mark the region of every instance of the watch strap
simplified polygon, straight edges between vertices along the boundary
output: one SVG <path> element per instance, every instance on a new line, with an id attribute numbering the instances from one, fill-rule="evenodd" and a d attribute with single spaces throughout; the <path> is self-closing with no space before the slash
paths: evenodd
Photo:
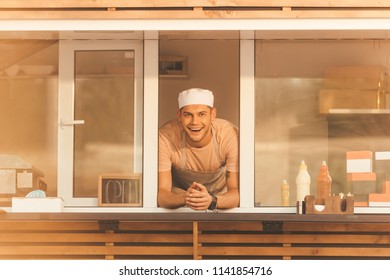
<path id="1" fill-rule="evenodd" d="M 208 208 L 208 210 L 215 210 L 217 207 L 217 197 L 214 193 L 210 192 L 209 193 L 209 194 L 212 198 L 212 202 L 210 204 Z"/>

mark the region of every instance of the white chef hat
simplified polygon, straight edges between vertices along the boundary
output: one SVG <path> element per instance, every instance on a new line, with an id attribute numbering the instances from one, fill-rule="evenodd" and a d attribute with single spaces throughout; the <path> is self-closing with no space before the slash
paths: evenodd
<path id="1" fill-rule="evenodd" d="M 214 98 L 213 93 L 209 90 L 198 88 L 192 88 L 187 90 L 180 92 L 178 97 L 179 109 L 187 105 L 192 105 L 197 104 L 206 105 L 212 107 L 213 107 L 214 102 Z"/>

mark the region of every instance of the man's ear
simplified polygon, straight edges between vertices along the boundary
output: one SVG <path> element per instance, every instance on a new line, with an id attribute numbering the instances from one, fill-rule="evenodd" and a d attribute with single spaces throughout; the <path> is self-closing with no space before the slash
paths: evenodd
<path id="1" fill-rule="evenodd" d="M 181 127 L 182 125 L 181 115 L 181 111 L 179 108 L 177 111 L 177 119 L 180 125 Z"/>
<path id="2" fill-rule="evenodd" d="M 211 119 L 214 120 L 217 116 L 217 110 L 214 106 L 214 108 L 212 108 L 211 115 Z"/>

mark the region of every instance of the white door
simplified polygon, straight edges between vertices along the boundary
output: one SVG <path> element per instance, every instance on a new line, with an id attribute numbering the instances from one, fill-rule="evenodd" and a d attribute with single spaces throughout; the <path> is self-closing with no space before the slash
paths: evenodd
<path id="1" fill-rule="evenodd" d="M 60 44 L 59 65 L 58 144 L 58 196 L 63 198 L 65 206 L 98 206 L 98 185 L 99 176 L 103 174 L 129 174 L 142 172 L 142 97 L 143 49 L 141 40 L 62 40 Z"/>

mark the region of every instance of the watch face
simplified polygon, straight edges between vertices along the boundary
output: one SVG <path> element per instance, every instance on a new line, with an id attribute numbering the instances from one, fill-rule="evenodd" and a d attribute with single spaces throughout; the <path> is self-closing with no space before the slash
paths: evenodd
<path id="1" fill-rule="evenodd" d="M 211 210 L 215 210 L 217 206 L 217 198 L 215 194 L 211 193 L 210 194 L 212 197 L 212 201 L 209 206 L 208 209 Z"/>

